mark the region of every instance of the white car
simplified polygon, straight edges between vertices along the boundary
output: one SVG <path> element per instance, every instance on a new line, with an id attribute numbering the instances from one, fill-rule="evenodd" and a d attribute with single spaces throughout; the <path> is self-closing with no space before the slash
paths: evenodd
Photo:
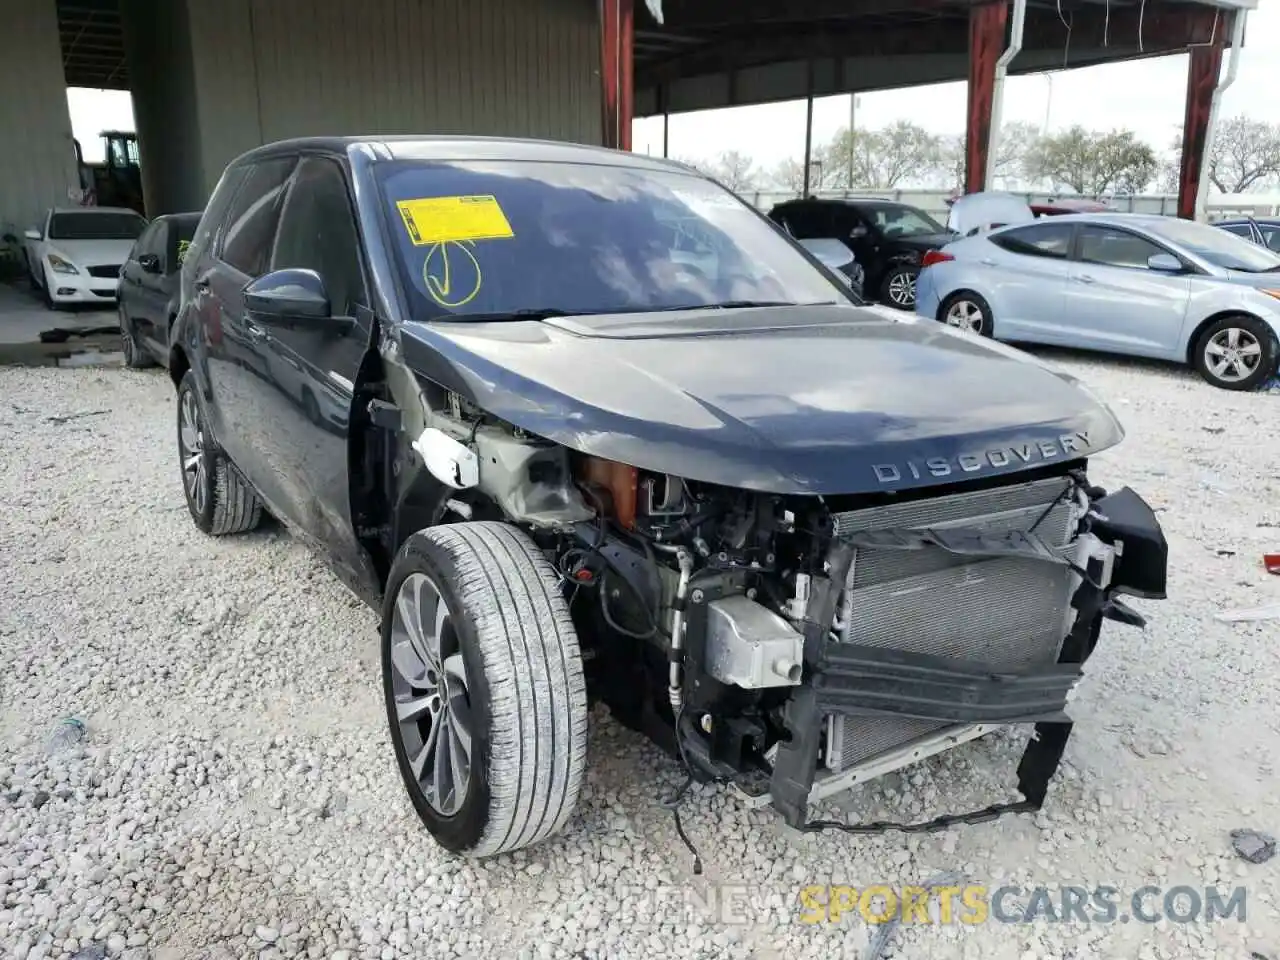
<path id="1" fill-rule="evenodd" d="M 27 265 L 32 284 L 41 291 L 46 305 L 52 307 L 69 304 L 114 302 L 117 298 L 121 267 L 127 260 L 133 245 L 147 225 L 147 221 L 132 209 L 108 207 L 74 207 L 49 209 L 41 226 L 25 232 Z"/>

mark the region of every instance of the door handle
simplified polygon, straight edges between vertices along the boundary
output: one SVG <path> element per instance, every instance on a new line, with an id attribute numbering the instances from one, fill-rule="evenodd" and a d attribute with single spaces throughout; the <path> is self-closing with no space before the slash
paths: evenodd
<path id="1" fill-rule="evenodd" d="M 992 266 L 996 266 L 996 261 L 992 258 L 984 258 L 980 261 L 983 265 Z"/>
<path id="2" fill-rule="evenodd" d="M 1078 281 L 1087 284 L 1091 284 L 1095 282 L 1094 278 L 1092 276 L 1085 274 L 1081 274 L 1074 277 Z"/>
<path id="3" fill-rule="evenodd" d="M 261 327 L 249 321 L 245 326 L 246 333 L 251 339 L 258 340 L 266 340 L 268 337 L 267 331 Z"/>

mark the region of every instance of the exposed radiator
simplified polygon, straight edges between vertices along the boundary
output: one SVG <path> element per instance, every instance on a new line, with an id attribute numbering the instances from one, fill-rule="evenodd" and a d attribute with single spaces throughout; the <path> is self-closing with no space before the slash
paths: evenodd
<path id="1" fill-rule="evenodd" d="M 1067 569 L 1023 558 L 972 559 L 934 549 L 910 551 L 860 548 L 856 553 L 833 630 L 835 640 L 973 660 L 999 668 L 1055 661 L 1069 624 L 1071 575 Z M 847 512 L 836 516 L 836 535 L 890 528 L 924 529 L 963 526 L 997 534 L 1034 530 L 1051 549 L 1065 549 L 1071 540 L 1077 507 L 1066 494 L 1067 478 L 1049 479 Z M 830 716 L 827 721 L 826 767 L 839 771 L 942 729 L 946 722 L 906 718 Z"/>

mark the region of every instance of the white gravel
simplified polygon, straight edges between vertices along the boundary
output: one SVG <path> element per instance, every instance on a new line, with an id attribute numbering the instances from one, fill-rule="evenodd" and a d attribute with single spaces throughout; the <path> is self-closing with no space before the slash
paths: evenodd
<path id="1" fill-rule="evenodd" d="M 1247 887 L 1247 922 L 905 924 L 886 953 L 896 958 L 1141 958 L 1280 958 L 1280 858 L 1251 866 L 1232 853 L 1229 831 L 1242 826 L 1280 834 L 1278 621 L 1229 625 L 1212 619 L 1216 610 L 1280 603 L 1280 578 L 1264 573 L 1259 555 L 1280 548 L 1280 397 L 1217 392 L 1181 369 L 1055 354 L 1101 392 L 1126 422 L 1128 441 L 1094 464 L 1095 483 L 1133 486 L 1158 508 L 1172 547 L 1171 600 L 1137 603 L 1152 619 L 1146 632 L 1110 625 L 1073 707 L 1078 727 L 1044 813 L 927 836 L 800 836 L 708 787 L 694 790 L 683 813 L 707 866 L 699 878 L 655 794 L 678 780 L 670 761 L 596 711 L 584 798 L 564 837 L 508 859 L 476 865 L 443 855 L 419 826 L 397 780 L 380 705 L 375 620 L 298 544 L 276 528 L 234 540 L 198 536 L 182 504 L 175 456 L 173 391 L 162 371 L 0 369 L 0 956 L 20 959 L 121 956 L 131 960 L 251 957 L 859 957 L 872 929 L 853 916 L 838 925 L 801 923 L 800 887 L 815 884 L 918 884 L 947 869 L 983 885 L 1111 885 L 1127 893 L 1146 884 Z M 982 740 L 856 793 L 839 806 L 863 818 L 915 818 L 976 807 L 1009 795 L 1021 742 L 1010 735 Z M 47 760 L 43 742 L 63 714 L 83 718 L 89 736 L 69 753 Z M 55 424 L 50 415 L 100 410 L 109 412 Z"/>

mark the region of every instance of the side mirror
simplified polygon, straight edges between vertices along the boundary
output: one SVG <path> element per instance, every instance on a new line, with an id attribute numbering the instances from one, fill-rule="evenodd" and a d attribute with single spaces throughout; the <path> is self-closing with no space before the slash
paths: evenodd
<path id="1" fill-rule="evenodd" d="M 140 267 L 145 271 L 149 273 L 160 273 L 160 262 L 158 256 L 152 253 L 145 253 L 138 256 L 137 261 Z"/>
<path id="2" fill-rule="evenodd" d="M 42 239 L 42 234 L 40 230 L 34 228 L 30 228 L 24 231 L 25 238 L 32 240 L 38 241 Z"/>
<path id="3" fill-rule="evenodd" d="M 1150 270 L 1171 273 L 1179 273 L 1183 271 L 1183 266 L 1180 260 L 1171 254 L 1165 253 L 1158 253 L 1150 256 L 1147 261 L 1147 266 Z"/>
<path id="4" fill-rule="evenodd" d="M 250 282 L 244 290 L 245 306 L 249 312 L 266 321 L 278 321 L 287 325 L 289 321 L 302 320 L 317 321 L 331 319 L 331 308 L 323 280 L 315 270 L 290 268 L 270 272 Z"/>

